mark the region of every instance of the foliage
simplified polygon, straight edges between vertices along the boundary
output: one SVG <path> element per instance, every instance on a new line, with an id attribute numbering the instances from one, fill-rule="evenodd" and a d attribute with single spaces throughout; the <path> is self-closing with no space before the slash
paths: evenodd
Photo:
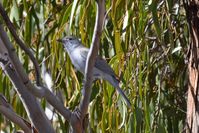
<path id="1" fill-rule="evenodd" d="M 127 108 L 121 98 L 115 92 L 113 87 L 104 81 L 98 81 L 93 85 L 93 89 L 89 111 L 90 119 L 89 129 L 93 132 L 119 132 L 123 133 L 144 132 L 181 132 L 185 123 L 186 101 L 187 76 L 186 73 L 186 50 L 188 42 L 188 28 L 186 23 L 186 19 L 183 7 L 179 1 L 165 0 L 160 1 L 118 0 L 106 1 L 107 16 L 104 25 L 104 30 L 101 39 L 100 55 L 106 59 L 117 74 L 121 81 L 121 85 L 132 103 L 132 109 Z M 72 1 L 68 0 L 64 4 L 58 0 L 44 1 L 46 0 L 9 0 L 2 0 L 3 5 L 16 28 L 18 34 L 31 49 L 41 65 L 44 63 L 52 76 L 53 82 L 53 91 L 59 95 L 63 93 L 64 104 L 72 110 L 80 103 L 81 89 L 83 80 L 83 76 L 74 69 L 67 54 L 64 52 L 63 48 L 56 40 L 66 35 L 73 35 L 81 38 L 83 44 L 89 47 L 92 37 L 95 20 L 96 7 L 94 0 L 76 0 Z M 24 109 L 11 83 L 1 69 L 0 74 L 0 92 L 4 94 L 15 110 L 21 117 L 27 117 Z M 15 45 L 20 58 L 32 82 L 35 80 L 33 66 L 29 59 L 19 47 Z M 52 121 L 54 126 L 58 132 L 67 132 L 69 125 L 60 115 L 55 112 Z M 10 132 L 14 130 L 15 126 L 0 116 L 0 129 L 6 132 Z M 45 111 L 49 105 L 43 99 L 41 102 Z M 14 45 L 15 42 L 10 34 L 10 38 Z"/>

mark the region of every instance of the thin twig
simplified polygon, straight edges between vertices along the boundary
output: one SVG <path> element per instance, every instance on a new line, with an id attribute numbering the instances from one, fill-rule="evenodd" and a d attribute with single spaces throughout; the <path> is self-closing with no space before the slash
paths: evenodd
<path id="1" fill-rule="evenodd" d="M 16 42 L 17 42 L 21 49 L 23 49 L 25 52 L 30 58 L 34 65 L 36 73 L 36 82 L 39 87 L 42 83 L 41 80 L 40 71 L 39 64 L 36 59 L 32 53 L 26 46 L 22 40 L 21 40 L 17 34 L 14 26 L 10 20 L 6 12 L 0 2 L 0 13 L 6 24 L 9 30 L 13 36 Z"/>

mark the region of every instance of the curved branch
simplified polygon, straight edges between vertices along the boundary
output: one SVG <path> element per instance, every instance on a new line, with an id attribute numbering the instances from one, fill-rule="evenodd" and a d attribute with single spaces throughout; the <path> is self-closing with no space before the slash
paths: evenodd
<path id="1" fill-rule="evenodd" d="M 38 102 L 34 96 L 28 91 L 26 87 L 22 82 L 18 75 L 17 74 L 13 68 L 12 70 L 12 65 L 10 64 L 6 66 L 3 63 L 2 66 L 3 67 L 5 72 L 8 76 L 10 80 L 15 87 L 15 89 L 19 95 L 20 98 L 23 104 L 30 119 L 34 126 L 35 127 L 37 128 L 39 132 L 45 132 L 54 133 L 54 131 L 51 125 L 49 120 L 47 118 L 43 111 L 38 103 Z"/>
<path id="2" fill-rule="evenodd" d="M 0 94 L 0 113 L 1 113 L 14 123 L 18 125 L 20 127 L 21 127 L 22 130 L 27 133 L 32 133 L 31 129 L 28 127 L 24 121 L 24 119 L 23 119 L 14 112 L 10 105 L 2 94 Z"/>
<path id="3" fill-rule="evenodd" d="M 58 99 L 55 95 L 46 88 L 42 86 L 37 87 L 32 84 L 29 80 L 28 76 L 24 70 L 22 65 L 17 56 L 14 48 L 10 42 L 8 38 L 6 33 L 3 28 L 1 24 L 0 27 L 0 40 L 3 39 L 0 42 L 0 50 L 4 45 L 7 50 L 7 58 L 2 56 L 2 63 L 3 63 L 2 67 L 5 72 L 12 82 L 21 97 L 23 102 L 25 105 L 28 114 L 35 126 L 36 127 L 41 129 L 40 131 L 44 130 L 48 130 L 49 133 L 53 131 L 46 117 L 46 116 L 41 109 L 34 96 L 41 98 L 45 97 L 48 102 L 63 115 L 66 119 L 66 120 L 70 121 L 71 117 L 71 113 L 69 109 L 65 108 L 64 106 Z M 5 53 L 0 53 L 1 56 Z M 44 122 L 46 126 L 42 126 L 44 125 Z M 42 121 L 40 120 L 43 119 Z"/>
<path id="4" fill-rule="evenodd" d="M 95 25 L 94 32 L 91 45 L 87 58 L 85 70 L 85 83 L 83 87 L 83 91 L 84 93 L 83 98 L 80 104 L 80 109 L 83 119 L 87 112 L 90 99 L 91 91 L 91 87 L 93 79 L 92 74 L 93 76 L 93 69 L 95 62 L 96 56 L 98 55 L 98 51 L 100 42 L 100 37 L 102 33 L 102 29 L 104 20 L 105 10 L 105 1 L 103 0 L 97 0 L 97 10 L 96 21 Z"/>
<path id="5" fill-rule="evenodd" d="M 1 24 L 0 27 L 0 41 L 2 38 L 2 41 L 1 42 L 5 45 L 0 45 L 0 49 L 4 46 L 6 47 L 10 61 L 14 67 L 16 72 L 19 75 L 14 75 L 21 78 L 18 79 L 21 79 L 23 84 L 29 92 L 35 96 L 41 98 L 46 98 L 47 101 L 60 113 L 66 118 L 66 120 L 70 121 L 71 117 L 71 111 L 64 107 L 64 106 L 52 92 L 42 85 L 38 86 L 34 86 L 30 81 L 28 77 L 28 76 L 24 70 L 22 65 L 17 56 L 14 48 L 10 42 Z M 9 77 L 9 74 L 8 75 Z"/>
<path id="6" fill-rule="evenodd" d="M 96 55 L 97 57 L 100 41 L 100 37 L 102 33 L 102 28 L 104 20 L 105 10 L 105 1 L 103 0 L 97 0 L 97 11 L 95 27 L 93 36 L 91 45 L 87 58 L 86 62 L 85 75 L 85 83 L 83 87 L 83 91 L 84 93 L 83 98 L 80 104 L 80 110 L 83 117 L 85 116 L 87 112 L 90 99 L 91 91 L 91 87 L 93 79 L 92 74 L 93 76 L 93 67 L 95 63 Z"/>
<path id="7" fill-rule="evenodd" d="M 105 8 L 105 0 L 97 0 L 97 9 L 95 25 L 94 32 L 92 40 L 91 47 L 88 54 L 86 63 L 85 72 L 85 82 L 83 88 L 83 94 L 82 99 L 80 103 L 80 109 L 76 108 L 76 109 L 72 114 L 70 122 L 72 126 L 73 130 L 74 133 L 81 133 L 85 132 L 88 125 L 88 117 L 87 113 L 90 99 L 91 91 L 91 87 L 93 79 L 92 74 L 93 76 L 93 69 L 98 52 L 100 41 L 100 37 L 102 33 L 102 27 L 104 22 Z"/>
<path id="8" fill-rule="evenodd" d="M 16 32 L 15 29 L 14 25 L 13 25 L 8 16 L 1 3 L 0 4 L 0 13 L 8 28 L 15 40 L 17 42 L 21 49 L 23 49 L 25 52 L 30 58 L 34 65 L 36 73 L 36 82 L 38 86 L 42 85 L 40 73 L 40 70 L 39 65 L 36 59 L 32 53 L 26 46 L 23 42 L 19 37 Z"/>

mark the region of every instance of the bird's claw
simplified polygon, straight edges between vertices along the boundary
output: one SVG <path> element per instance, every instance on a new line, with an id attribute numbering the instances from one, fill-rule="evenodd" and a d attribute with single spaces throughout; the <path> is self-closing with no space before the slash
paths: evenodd
<path id="1" fill-rule="evenodd" d="M 74 114 L 80 121 L 82 118 L 82 114 L 78 107 L 76 107 L 73 112 L 73 116 Z"/>
<path id="2" fill-rule="evenodd" d="M 77 117 L 76 118 L 81 122 L 81 124 L 85 130 L 87 128 L 89 121 L 89 116 L 90 115 L 86 114 L 83 119 L 82 116 L 83 118 L 82 114 L 79 108 L 77 107 L 76 107 L 73 112 L 73 115 Z"/>

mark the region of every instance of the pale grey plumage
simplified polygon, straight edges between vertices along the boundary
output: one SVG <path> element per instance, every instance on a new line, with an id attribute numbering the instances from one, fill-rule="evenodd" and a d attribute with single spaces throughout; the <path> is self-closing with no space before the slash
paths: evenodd
<path id="1" fill-rule="evenodd" d="M 64 44 L 64 48 L 67 52 L 68 53 L 72 63 L 78 71 L 79 71 L 84 74 L 85 74 L 85 69 L 86 61 L 89 50 L 88 48 L 84 47 L 78 39 L 72 36 L 68 36 L 58 40 L 58 41 Z M 98 79 L 102 79 L 106 80 L 116 88 L 117 90 L 122 96 L 126 102 L 129 107 L 131 105 L 130 102 L 122 90 L 119 86 L 119 81 L 118 81 L 114 72 L 112 68 L 108 65 L 106 61 L 99 56 L 97 56 L 95 64 L 93 70 L 93 78 L 94 80 Z"/>

